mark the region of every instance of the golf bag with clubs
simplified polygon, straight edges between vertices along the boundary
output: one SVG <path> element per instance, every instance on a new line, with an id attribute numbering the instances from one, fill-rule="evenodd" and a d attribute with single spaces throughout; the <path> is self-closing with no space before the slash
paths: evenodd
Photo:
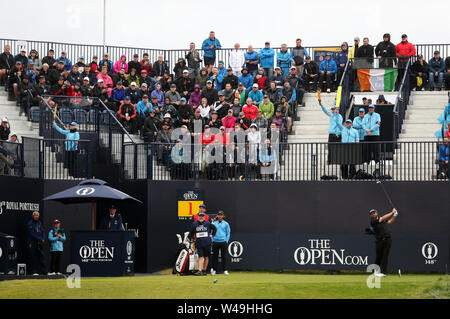
<path id="1" fill-rule="evenodd" d="M 193 242 L 188 238 L 189 232 L 185 232 L 183 240 L 180 234 L 176 234 L 178 241 L 178 246 L 175 264 L 173 270 L 173 274 L 188 275 L 193 273 L 193 272 L 198 270 L 198 256 L 195 252 L 193 248 Z"/>

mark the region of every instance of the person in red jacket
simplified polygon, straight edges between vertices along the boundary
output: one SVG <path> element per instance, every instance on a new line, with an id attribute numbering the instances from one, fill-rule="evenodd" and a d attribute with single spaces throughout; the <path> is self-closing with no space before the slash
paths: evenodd
<path id="1" fill-rule="evenodd" d="M 209 125 L 205 125 L 204 130 L 204 131 L 199 138 L 199 142 L 197 143 L 201 144 L 205 146 L 210 144 L 214 142 L 215 138 L 215 135 L 211 133 Z"/>
<path id="2" fill-rule="evenodd" d="M 209 221 L 209 217 L 206 211 L 206 206 L 205 204 L 201 204 L 199 207 L 199 212 L 203 212 L 205 215 L 205 221 Z M 198 220 L 198 213 L 194 215 L 193 216 L 193 220 L 194 222 Z"/>
<path id="3" fill-rule="evenodd" d="M 228 133 L 233 131 L 235 122 L 236 122 L 236 118 L 233 115 L 233 110 L 231 109 L 229 109 L 227 115 L 222 120 L 222 124 L 225 128 L 225 132 Z"/>
<path id="4" fill-rule="evenodd" d="M 398 73 L 396 86 L 396 90 L 398 90 L 402 81 L 408 60 L 410 58 L 416 55 L 416 49 L 414 45 L 408 41 L 407 35 L 403 34 L 401 38 L 402 38 L 401 42 L 400 43 L 396 45 L 396 55 L 398 58 Z"/>
<path id="5" fill-rule="evenodd" d="M 136 115 L 137 117 L 136 109 L 135 105 L 132 104 L 129 96 L 125 96 L 125 102 L 120 105 L 119 112 L 119 117 L 120 115 L 119 121 L 130 134 L 135 134 L 137 130 L 137 120 Z"/>
<path id="6" fill-rule="evenodd" d="M 257 117 L 257 113 L 258 109 L 253 103 L 252 105 L 252 99 L 250 98 L 249 97 L 246 101 L 246 105 L 244 106 L 242 110 L 244 113 L 246 118 L 247 118 L 252 121 Z"/>

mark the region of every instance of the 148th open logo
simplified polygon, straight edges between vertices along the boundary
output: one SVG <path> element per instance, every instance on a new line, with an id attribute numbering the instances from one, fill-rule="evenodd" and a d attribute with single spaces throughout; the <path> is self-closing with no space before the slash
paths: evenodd
<path id="1" fill-rule="evenodd" d="M 95 189 L 90 187 L 84 187 L 86 188 L 81 188 L 75 192 L 77 193 L 75 194 L 82 196 L 86 196 L 90 195 L 95 192 Z"/>
<path id="2" fill-rule="evenodd" d="M 425 264 L 433 265 L 434 264 L 438 261 L 434 258 L 436 258 L 438 254 L 438 249 L 437 245 L 431 242 L 426 242 L 422 247 L 422 251 L 421 249 L 422 254 L 425 259 Z"/>
<path id="3" fill-rule="evenodd" d="M 228 251 L 231 257 L 231 262 L 239 262 L 243 259 L 239 257 L 243 254 L 243 245 L 238 241 L 234 241 L 229 244 Z"/>

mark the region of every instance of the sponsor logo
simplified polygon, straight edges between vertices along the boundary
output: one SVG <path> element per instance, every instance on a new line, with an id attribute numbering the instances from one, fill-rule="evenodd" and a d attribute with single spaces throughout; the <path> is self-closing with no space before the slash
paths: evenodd
<path id="1" fill-rule="evenodd" d="M 6 201 L 0 201 L 0 215 L 9 211 L 22 211 L 26 212 L 35 211 L 39 211 L 39 204 L 35 203 L 22 202 Z"/>
<path id="2" fill-rule="evenodd" d="M 93 194 L 95 191 L 95 189 L 90 187 L 84 187 L 86 188 L 81 188 L 76 191 L 76 194 L 82 196 L 87 196 Z"/>
<path id="3" fill-rule="evenodd" d="M 243 254 L 243 245 L 238 241 L 234 241 L 230 243 L 228 247 L 228 252 L 231 257 L 231 262 L 239 262 L 243 259 L 239 257 Z"/>
<path id="4" fill-rule="evenodd" d="M 428 243 L 423 244 L 421 251 L 423 256 L 425 259 L 425 264 L 428 264 L 432 265 L 436 263 L 438 259 L 434 259 L 437 257 L 438 253 L 438 249 L 437 245 L 431 242 L 426 242 Z"/>
<path id="5" fill-rule="evenodd" d="M 132 228 L 128 228 L 128 223 L 124 223 L 123 226 L 124 224 L 124 229 L 127 231 L 133 231 L 135 236 L 135 238 L 139 238 L 139 230 L 137 227 L 136 229 Z"/>
<path id="6" fill-rule="evenodd" d="M 132 253 L 132 243 L 133 242 L 129 241 L 128 240 L 126 248 L 127 252 L 127 253 L 130 257 Z"/>
<path id="7" fill-rule="evenodd" d="M 346 249 L 335 249 L 331 248 L 330 239 L 308 239 L 309 247 L 298 247 L 294 252 L 294 261 L 301 266 L 309 264 L 314 265 L 368 265 L 368 256 L 353 256 L 346 253 Z"/>
<path id="8" fill-rule="evenodd" d="M 183 265 L 184 266 L 186 259 L 188 255 L 188 251 L 184 249 L 180 252 L 180 253 L 177 259 L 176 264 L 176 271 L 178 272 L 182 272 L 184 269 Z"/>
<path id="9" fill-rule="evenodd" d="M 90 240 L 89 245 L 85 245 L 80 248 L 79 253 L 80 257 L 82 258 L 82 262 L 108 262 L 114 260 L 114 251 L 115 247 L 109 247 L 105 246 L 105 240 Z"/>

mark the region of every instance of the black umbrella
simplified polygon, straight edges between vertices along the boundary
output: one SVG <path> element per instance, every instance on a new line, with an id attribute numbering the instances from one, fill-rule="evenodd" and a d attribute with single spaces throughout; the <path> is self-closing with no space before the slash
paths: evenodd
<path id="1" fill-rule="evenodd" d="M 106 185 L 105 181 L 97 179 L 90 179 L 81 182 L 76 186 L 44 198 L 43 200 L 52 200 L 61 202 L 65 204 L 76 203 L 83 203 L 92 202 L 92 230 L 95 230 L 95 203 L 99 200 L 105 199 L 114 200 L 130 200 L 142 203 L 141 201 L 121 191 Z"/>

